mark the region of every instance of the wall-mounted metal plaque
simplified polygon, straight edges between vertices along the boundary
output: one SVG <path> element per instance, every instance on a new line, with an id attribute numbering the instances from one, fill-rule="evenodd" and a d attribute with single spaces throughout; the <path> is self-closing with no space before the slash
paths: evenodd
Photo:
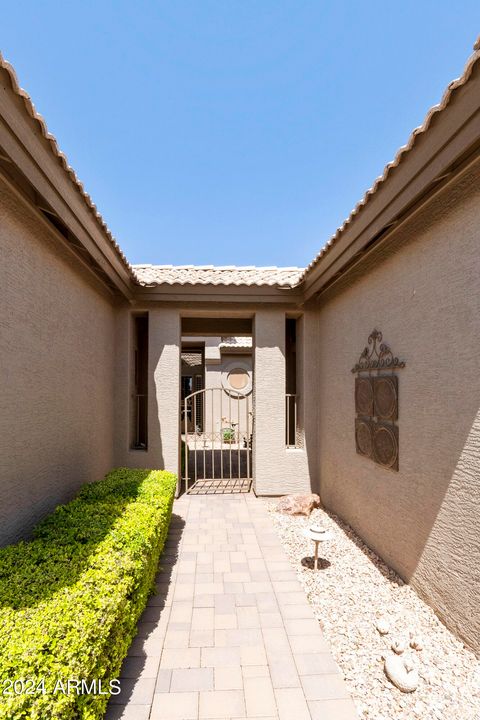
<path id="1" fill-rule="evenodd" d="M 398 416 L 398 378 L 393 375 L 388 376 L 380 376 L 373 378 L 373 392 L 374 404 L 373 415 L 380 419 L 392 420 L 396 420 Z"/>
<path id="2" fill-rule="evenodd" d="M 358 453 L 367 457 L 372 457 L 373 451 L 373 442 L 372 425 L 369 420 L 361 418 L 355 418 L 355 429 L 356 449 Z"/>
<path id="3" fill-rule="evenodd" d="M 355 444 L 357 453 L 370 458 L 383 467 L 398 471 L 399 465 L 399 431 L 395 423 L 398 417 L 398 379 L 394 371 L 405 367 L 405 362 L 394 355 L 389 346 L 382 342 L 383 337 L 381 331 L 373 330 L 368 339 L 368 344 L 361 353 L 351 373 L 356 373 L 355 384 Z"/>
<path id="4" fill-rule="evenodd" d="M 358 415 L 367 416 L 373 416 L 373 405 L 374 397 L 373 386 L 371 377 L 357 377 L 355 380 L 355 410 Z"/>
<path id="5" fill-rule="evenodd" d="M 399 457 L 398 448 L 398 426 L 382 423 L 374 423 L 372 427 L 373 433 L 373 455 L 375 462 L 387 468 L 394 470 L 398 470 L 398 461 Z"/>

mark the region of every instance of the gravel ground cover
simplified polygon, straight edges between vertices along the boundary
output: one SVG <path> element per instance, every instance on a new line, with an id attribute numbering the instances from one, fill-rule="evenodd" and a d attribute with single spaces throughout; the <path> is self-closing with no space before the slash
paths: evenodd
<path id="1" fill-rule="evenodd" d="M 273 502 L 269 507 L 274 524 L 322 628 L 355 702 L 360 717 L 375 720 L 480 720 L 480 663 L 470 651 L 446 629 L 433 612 L 408 585 L 356 536 L 353 530 L 337 517 L 319 509 L 314 510 L 309 518 L 287 516 L 276 512 Z M 384 658 L 393 652 L 390 647 L 395 640 L 404 640 L 408 646 L 405 652 L 418 665 L 419 685 L 415 692 L 407 695 L 394 687 L 384 674 Z M 320 570 L 313 571 L 313 542 L 305 538 L 301 532 L 313 524 L 321 525 L 332 533 L 332 540 L 320 545 Z M 379 618 L 385 618 L 390 626 L 388 634 L 381 636 L 376 627 Z M 419 651 L 409 647 L 410 633 L 421 642 L 423 649 Z"/>

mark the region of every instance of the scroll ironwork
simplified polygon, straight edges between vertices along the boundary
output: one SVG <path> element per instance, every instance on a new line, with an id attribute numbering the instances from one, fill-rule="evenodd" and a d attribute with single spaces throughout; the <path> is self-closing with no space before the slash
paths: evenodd
<path id="1" fill-rule="evenodd" d="M 399 369 L 405 367 L 405 361 L 401 360 L 395 356 L 390 348 L 387 344 L 382 342 L 383 335 L 379 330 L 374 329 L 368 338 L 368 344 L 364 349 L 355 365 L 352 369 L 352 373 L 357 373 L 363 371 L 376 370 Z"/>

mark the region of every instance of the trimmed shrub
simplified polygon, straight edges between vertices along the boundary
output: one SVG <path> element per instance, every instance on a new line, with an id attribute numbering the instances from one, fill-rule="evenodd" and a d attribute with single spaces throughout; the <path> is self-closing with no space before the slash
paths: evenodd
<path id="1" fill-rule="evenodd" d="M 109 697 L 110 681 L 118 677 L 121 665 L 136 631 L 136 624 L 152 590 L 160 556 L 168 530 L 176 482 L 175 475 L 162 471 L 121 469 L 113 470 L 104 480 L 84 486 L 78 496 L 70 503 L 59 507 L 36 528 L 33 540 L 0 549 L 0 718 L 12 720 L 97 720 L 103 717 Z M 85 681 L 77 690 L 74 680 Z"/>

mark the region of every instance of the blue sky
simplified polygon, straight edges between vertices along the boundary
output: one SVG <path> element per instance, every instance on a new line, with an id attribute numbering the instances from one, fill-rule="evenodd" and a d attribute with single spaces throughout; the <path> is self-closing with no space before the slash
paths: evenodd
<path id="1" fill-rule="evenodd" d="M 2 5 L 0 48 L 14 66 L 22 82 L 131 262 L 209 264 L 305 265 L 318 252 L 425 115 L 430 106 L 438 102 L 448 82 L 460 74 L 480 28 L 480 3 L 476 0 L 455 3 L 443 0 L 361 1 L 251 0 L 154 1 L 19 1 Z"/>

